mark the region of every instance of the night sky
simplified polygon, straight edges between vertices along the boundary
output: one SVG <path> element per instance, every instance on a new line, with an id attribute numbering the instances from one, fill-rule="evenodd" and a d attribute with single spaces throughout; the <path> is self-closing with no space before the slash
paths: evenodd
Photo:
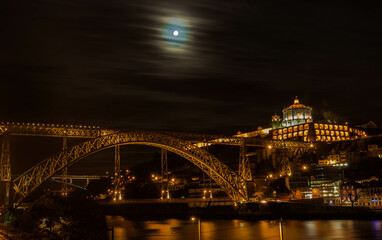
<path id="1" fill-rule="evenodd" d="M 0 121 L 99 125 L 103 127 L 114 127 L 182 131 L 224 133 L 232 134 L 238 131 L 254 130 L 259 126 L 266 126 L 275 112 L 281 113 L 282 108 L 293 103 L 296 94 L 302 103 L 314 108 L 316 119 L 333 119 L 341 122 L 360 123 L 372 120 L 382 126 L 381 77 L 382 31 L 380 25 L 380 9 L 364 6 L 329 5 L 299 1 L 278 2 L 270 1 L 213 1 L 201 0 L 185 1 L 67 0 L 3 0 L 0 4 Z M 173 36 L 175 29 L 179 35 Z"/>

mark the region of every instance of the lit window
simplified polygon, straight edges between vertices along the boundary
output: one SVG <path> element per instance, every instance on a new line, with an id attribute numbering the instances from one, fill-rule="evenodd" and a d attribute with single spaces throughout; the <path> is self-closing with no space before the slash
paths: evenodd
<path id="1" fill-rule="evenodd" d="M 339 125 L 339 130 L 342 131 L 343 130 L 343 126 L 341 125 Z"/>
<path id="2" fill-rule="evenodd" d="M 292 138 L 292 133 L 289 133 L 288 136 L 288 138 Z"/>
<path id="3" fill-rule="evenodd" d="M 325 131 L 326 135 L 330 135 L 330 134 L 329 130 L 327 130 Z"/>
<path id="4" fill-rule="evenodd" d="M 319 128 L 322 129 L 323 129 L 323 124 L 319 124 Z"/>
<path id="5" fill-rule="evenodd" d="M 296 125 L 294 128 L 293 126 L 293 131 L 296 132 L 298 131 L 298 127 Z"/>
<path id="6" fill-rule="evenodd" d="M 307 136 L 308 134 L 308 130 L 305 130 L 304 132 L 304 136 Z"/>
<path id="7" fill-rule="evenodd" d="M 300 131 L 303 130 L 303 125 L 300 125 L 299 128 Z"/>
<path id="8" fill-rule="evenodd" d="M 309 124 L 305 124 L 304 127 L 305 130 L 309 129 Z"/>
<path id="9" fill-rule="evenodd" d="M 332 136 L 334 136 L 334 131 L 331 131 L 330 134 Z"/>
<path id="10" fill-rule="evenodd" d="M 336 133 L 336 136 L 339 136 L 339 131 L 334 132 Z"/>
<path id="11" fill-rule="evenodd" d="M 289 133 L 293 132 L 292 131 L 292 127 L 289 127 L 288 130 Z"/>
<path id="12" fill-rule="evenodd" d="M 344 132 L 342 130 L 340 133 L 340 136 L 344 136 Z"/>
<path id="13" fill-rule="evenodd" d="M 344 131 L 348 131 L 348 126 L 344 126 Z"/>
<path id="14" fill-rule="evenodd" d="M 321 135 L 325 135 L 325 131 L 323 130 L 321 130 Z"/>
<path id="15" fill-rule="evenodd" d="M 294 132 L 293 135 L 293 137 L 297 137 L 298 133 L 296 132 Z"/>
<path id="16" fill-rule="evenodd" d="M 315 129 L 318 129 L 318 124 L 315 123 L 314 126 Z"/>
<path id="17" fill-rule="evenodd" d="M 315 130 L 316 134 L 316 135 L 320 135 L 320 130 Z"/>
<path id="18" fill-rule="evenodd" d="M 337 130 L 338 130 L 338 125 L 334 125 L 334 129 Z"/>
<path id="19" fill-rule="evenodd" d="M 282 134 L 282 129 L 279 129 L 278 132 L 278 134 Z"/>
<path id="20" fill-rule="evenodd" d="M 324 127 L 325 130 L 328 129 L 328 124 L 325 124 Z"/>
<path id="21" fill-rule="evenodd" d="M 299 134 L 299 136 L 303 136 L 303 131 L 300 131 Z"/>
<path id="22" fill-rule="evenodd" d="M 329 130 L 333 130 L 333 125 L 329 125 Z"/>

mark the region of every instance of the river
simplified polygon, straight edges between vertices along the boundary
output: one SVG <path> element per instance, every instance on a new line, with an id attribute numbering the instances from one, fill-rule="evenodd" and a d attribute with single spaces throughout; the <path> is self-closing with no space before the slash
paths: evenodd
<path id="1" fill-rule="evenodd" d="M 322 240 L 331 239 L 382 239 L 382 220 L 285 220 L 283 226 L 284 240 L 311 239 L 318 239 Z M 114 227 L 115 240 L 136 240 L 140 239 L 147 240 L 198 240 L 198 224 L 189 220 L 172 219 L 151 221 L 147 220 L 139 220 L 135 221 L 125 219 L 121 216 L 107 216 L 106 220 L 109 227 Z M 279 239 L 279 226 L 278 222 L 265 220 L 216 220 L 201 220 L 201 235 L 202 239 L 215 240 L 274 240 Z"/>

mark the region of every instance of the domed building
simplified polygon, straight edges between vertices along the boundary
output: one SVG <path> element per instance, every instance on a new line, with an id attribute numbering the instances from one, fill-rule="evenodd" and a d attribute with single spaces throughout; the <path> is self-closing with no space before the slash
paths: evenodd
<path id="1" fill-rule="evenodd" d="M 293 104 L 283 109 L 283 114 L 282 118 L 276 114 L 272 118 L 272 139 L 277 140 L 281 140 L 294 139 L 312 142 L 316 141 L 327 142 L 352 140 L 366 135 L 365 131 L 349 127 L 347 124 L 336 124 L 324 122 L 313 122 L 312 112 L 312 108 L 304 105 L 300 103 L 298 98 L 296 97 Z"/>
<path id="2" fill-rule="evenodd" d="M 288 107 L 283 109 L 282 127 L 288 127 L 302 124 L 311 122 L 313 121 L 312 116 L 312 108 L 308 106 L 301 104 L 296 95 L 296 97 L 293 104 Z"/>

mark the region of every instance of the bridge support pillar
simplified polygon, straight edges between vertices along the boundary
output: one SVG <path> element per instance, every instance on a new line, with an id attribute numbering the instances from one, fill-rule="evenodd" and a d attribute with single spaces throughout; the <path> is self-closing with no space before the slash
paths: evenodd
<path id="1" fill-rule="evenodd" d="M 167 154 L 167 150 L 161 149 L 161 199 L 168 198 L 166 199 L 170 198 L 168 184 L 168 169 Z"/>
<path id="2" fill-rule="evenodd" d="M 244 180 L 248 181 L 252 181 L 252 176 L 250 166 L 249 158 L 246 154 L 246 147 L 244 144 L 240 146 L 239 165 L 239 174 Z"/>
<path id="3" fill-rule="evenodd" d="M 119 189 L 120 176 L 119 178 L 120 170 L 120 145 L 116 145 L 115 148 L 115 162 L 114 183 L 115 184 L 114 191 L 114 200 L 118 199 L 117 198 L 117 194 Z"/>
<path id="4" fill-rule="evenodd" d="M 5 182 L 5 194 L 4 203 L 5 207 L 9 207 L 8 206 L 13 203 L 10 202 L 12 189 L 11 169 L 10 154 L 10 147 L 9 136 L 6 134 L 3 135 L 2 144 L 2 149 L 0 163 L 0 178 L 1 182 Z"/>
<path id="5" fill-rule="evenodd" d="M 65 166 L 62 171 L 62 195 L 65 197 L 69 196 L 68 195 L 68 187 L 67 182 L 68 184 L 68 177 L 67 164 L 67 160 L 64 156 L 62 159 L 62 164 Z M 67 150 L 67 137 L 64 137 L 63 140 L 63 145 L 62 150 L 65 151 Z"/>
<path id="6" fill-rule="evenodd" d="M 116 146 L 115 147 L 115 176 L 118 176 L 120 171 L 120 146 L 118 145 Z"/>

